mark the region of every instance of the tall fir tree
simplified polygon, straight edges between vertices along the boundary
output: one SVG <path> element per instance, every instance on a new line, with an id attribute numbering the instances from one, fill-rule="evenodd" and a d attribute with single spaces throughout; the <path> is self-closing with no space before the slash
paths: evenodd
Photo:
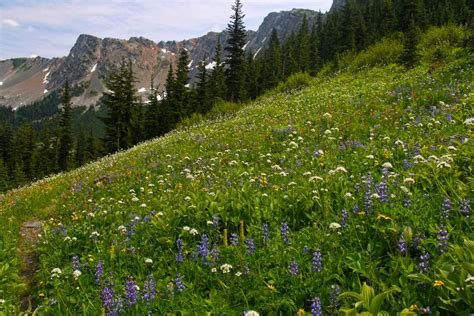
<path id="1" fill-rule="evenodd" d="M 154 82 L 152 77 L 151 84 L 150 92 L 148 99 L 144 123 L 144 128 L 145 136 L 149 139 L 160 135 L 160 128 L 159 124 L 160 116 L 160 109 L 158 87 L 154 86 Z"/>
<path id="2" fill-rule="evenodd" d="M 5 165 L 2 157 L 0 157 L 0 193 L 6 191 L 10 186 L 9 178 L 6 166 Z"/>
<path id="3" fill-rule="evenodd" d="M 297 41 L 297 45 L 296 47 L 297 51 L 296 56 L 299 67 L 299 71 L 304 72 L 309 72 L 310 57 L 308 29 L 308 25 L 307 18 L 306 14 L 304 14 L 302 23 L 296 37 Z"/>
<path id="4" fill-rule="evenodd" d="M 69 162 L 70 152 L 72 148 L 73 144 L 71 125 L 71 107 L 72 105 L 71 100 L 70 89 L 68 80 L 66 80 L 63 90 L 62 101 L 62 108 L 60 117 L 59 122 L 59 137 L 58 160 L 58 167 L 62 170 L 67 170 L 69 166 Z"/>
<path id="5" fill-rule="evenodd" d="M 321 66 L 321 63 L 319 51 L 319 44 L 318 29 L 317 23 L 313 23 L 312 29 L 309 42 L 309 73 L 314 76 L 318 71 Z"/>
<path id="6" fill-rule="evenodd" d="M 280 42 L 276 29 L 274 27 L 269 41 L 269 45 L 267 49 L 264 54 L 263 68 L 262 73 L 262 79 L 265 89 L 269 89 L 275 87 L 283 78 L 283 71 L 282 54 Z"/>
<path id="7" fill-rule="evenodd" d="M 107 108 L 107 116 L 101 119 L 105 125 L 105 133 L 104 142 L 106 151 L 110 153 L 122 149 L 128 148 L 137 141 L 137 131 L 134 131 L 136 121 L 135 120 L 137 113 L 138 99 L 136 95 L 134 86 L 135 80 L 132 68 L 131 61 L 124 60 L 121 65 L 119 70 L 110 74 L 105 83 L 107 89 L 104 93 L 104 104 Z"/>
<path id="8" fill-rule="evenodd" d="M 209 85 L 210 89 L 209 90 L 211 102 L 214 103 L 219 99 L 224 100 L 227 96 L 227 90 L 225 73 L 224 69 L 224 65 L 222 61 L 222 47 L 221 40 L 219 35 L 217 39 L 217 45 L 216 43 L 214 58 L 213 56 L 214 67 L 210 76 L 209 81 Z"/>
<path id="9" fill-rule="evenodd" d="M 75 165 L 78 167 L 84 164 L 85 162 L 85 158 L 86 152 L 85 154 L 86 146 L 86 142 L 82 128 L 81 128 L 78 135 L 76 140 L 75 153 Z"/>
<path id="10" fill-rule="evenodd" d="M 227 58 L 226 63 L 228 66 L 226 71 L 228 94 L 228 99 L 231 101 L 240 101 L 244 98 L 245 84 L 245 55 L 244 48 L 246 41 L 246 33 L 243 19 L 245 16 L 242 10 L 243 6 L 240 0 L 235 0 L 235 2 L 232 6 L 233 13 L 230 18 L 231 20 L 228 24 L 227 30 L 229 37 L 225 50 L 227 53 Z"/>
<path id="11" fill-rule="evenodd" d="M 189 57 L 188 50 L 183 47 L 180 51 L 177 68 L 172 97 L 173 97 L 176 106 L 175 110 L 179 121 L 190 115 L 192 111 L 190 104 L 188 87 L 189 75 Z"/>
<path id="12" fill-rule="evenodd" d="M 177 105 L 175 99 L 175 83 L 176 81 L 174 73 L 172 64 L 170 64 L 166 81 L 165 86 L 165 90 L 164 99 L 162 100 L 161 107 L 159 123 L 160 130 L 160 134 L 163 134 L 171 130 L 175 127 L 178 120 L 176 109 Z"/>
<path id="13" fill-rule="evenodd" d="M 88 162 L 93 160 L 97 158 L 98 154 L 97 151 L 98 151 L 97 147 L 96 140 L 93 134 L 92 127 L 89 132 L 89 134 L 86 141 L 85 154 L 85 162 Z"/>
<path id="14" fill-rule="evenodd" d="M 198 79 L 196 90 L 196 112 L 203 114 L 207 113 L 212 105 L 212 101 L 210 97 L 209 86 L 209 77 L 207 72 L 206 65 L 204 60 L 198 63 L 198 68 L 197 81 Z"/>

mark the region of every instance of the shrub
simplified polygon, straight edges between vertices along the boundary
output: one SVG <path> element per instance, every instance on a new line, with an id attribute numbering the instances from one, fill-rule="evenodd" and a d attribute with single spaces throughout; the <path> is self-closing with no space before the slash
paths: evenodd
<path id="1" fill-rule="evenodd" d="M 396 63 L 403 51 L 403 43 L 399 36 L 398 35 L 388 38 L 384 38 L 379 42 L 369 47 L 365 50 L 357 54 L 353 52 L 346 52 L 339 57 L 338 63 L 341 70 L 357 70 L 363 68 L 367 68 L 383 66 L 393 63 Z"/>
<path id="2" fill-rule="evenodd" d="M 276 87 L 276 91 L 279 92 L 283 92 L 287 93 L 292 91 L 295 90 L 299 90 L 306 87 L 310 85 L 312 78 L 308 73 L 303 73 L 299 72 L 301 73 L 296 73 L 290 76 L 286 81 L 281 83 Z"/>
<path id="3" fill-rule="evenodd" d="M 455 54 L 461 49 L 469 36 L 469 33 L 465 26 L 448 25 L 440 27 L 431 27 L 424 35 L 421 39 L 418 48 L 423 62 L 429 63 L 440 62 L 447 59 Z"/>

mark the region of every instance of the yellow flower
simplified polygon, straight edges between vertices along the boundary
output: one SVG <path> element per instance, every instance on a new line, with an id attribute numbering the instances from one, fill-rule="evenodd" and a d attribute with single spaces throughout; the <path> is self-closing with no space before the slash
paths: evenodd
<path id="1" fill-rule="evenodd" d="M 433 287 L 440 287 L 444 285 L 444 282 L 440 280 L 436 280 L 433 285 Z"/>
<path id="2" fill-rule="evenodd" d="M 367 214 L 363 211 L 362 211 L 357 214 L 361 217 L 367 216 L 365 215 Z"/>
<path id="3" fill-rule="evenodd" d="M 305 313 L 304 309 L 300 308 L 297 312 L 297 316 L 304 316 L 305 314 Z"/>
<path id="4" fill-rule="evenodd" d="M 418 311 L 418 306 L 416 304 L 412 304 L 409 308 L 410 311 L 416 311 L 414 312 Z"/>
<path id="5" fill-rule="evenodd" d="M 392 220 L 391 218 L 383 214 L 378 214 L 377 219 L 378 220 Z"/>
<path id="6" fill-rule="evenodd" d="M 267 288 L 272 291 L 276 291 L 275 286 L 272 284 L 267 284 Z"/>

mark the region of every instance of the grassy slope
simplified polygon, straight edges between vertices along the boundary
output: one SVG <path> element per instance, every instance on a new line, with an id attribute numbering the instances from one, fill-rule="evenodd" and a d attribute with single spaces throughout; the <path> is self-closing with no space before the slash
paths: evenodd
<path id="1" fill-rule="evenodd" d="M 312 296 L 321 295 L 325 306 L 329 305 L 330 285 L 337 284 L 345 291 L 358 291 L 363 281 L 381 291 L 397 284 L 403 292 L 384 306 L 393 313 L 415 303 L 438 307 L 440 292 L 423 293 L 408 276 L 416 271 L 419 263 L 412 239 L 415 234 L 425 235 L 421 246 L 433 255 L 432 266 L 447 259 L 437 255 L 437 233 L 443 199 L 450 198 L 454 209 L 446 221 L 450 243 L 462 244 L 464 238 L 472 238 L 472 219 L 458 212 L 457 202 L 472 196 L 472 131 L 462 122 L 473 115 L 473 61 L 471 56 L 449 65 L 430 75 L 423 66 L 407 72 L 394 66 L 364 71 L 356 74 L 344 73 L 330 79 L 317 79 L 310 88 L 288 95 L 280 94 L 267 96 L 241 110 L 236 117 L 220 120 L 174 133 L 76 170 L 0 196 L 0 219 L 3 226 L 0 242 L 0 268 L 3 272 L 0 282 L 0 298 L 14 305 L 19 289 L 14 285 L 19 266 L 15 253 L 19 224 L 30 218 L 49 220 L 41 244 L 41 267 L 33 294 L 37 301 L 48 306 L 52 298 L 60 302 L 49 310 L 60 315 L 80 308 L 94 315 L 100 308 L 100 287 L 94 284 L 93 265 L 104 259 L 106 273 L 113 271 L 117 293 L 122 291 L 126 276 L 132 275 L 142 287 L 147 275 L 153 272 L 160 292 L 155 312 L 185 310 L 216 311 L 252 309 L 294 311 L 299 308 L 309 309 Z M 231 275 L 210 272 L 211 266 L 188 259 L 201 239 L 182 230 L 185 225 L 195 228 L 220 247 L 221 258 L 215 264 L 218 269 L 224 263 L 231 263 L 234 268 Z M 255 240 L 257 253 L 248 257 L 245 247 L 222 247 L 225 227 L 229 233 L 239 233 L 241 220 L 246 228 L 240 235 Z M 387 182 L 390 202 L 380 202 L 376 195 L 372 196 L 373 210 L 364 208 L 365 195 L 376 193 L 375 186 L 383 181 L 382 166 L 386 161 L 394 165 Z M 71 276 L 71 258 L 74 254 L 89 262 L 89 269 L 84 265 L 79 291 Z M 170 298 L 166 289 L 179 273 L 189 289 Z M 323 273 L 311 273 L 311 253 L 320 248 L 324 259 Z M 175 240 L 179 237 L 184 241 L 187 261 L 181 266 L 174 263 L 176 252 Z M 116 228 L 122 224 L 130 231 L 135 215 L 140 217 L 136 234 L 127 239 Z M 401 256 L 397 249 L 397 243 L 403 231 L 412 258 Z M 280 237 L 281 222 L 289 222 L 291 245 L 285 246 Z M 348 211 L 347 227 L 334 231 L 328 228 L 331 222 L 341 222 L 343 208 Z M 265 246 L 260 242 L 263 222 L 269 223 L 272 240 Z M 69 279 L 51 280 L 50 271 L 58 266 Z M 292 259 L 299 263 L 299 275 L 292 278 L 287 269 Z M 220 216 L 220 229 L 214 229 L 206 223 L 214 216 Z M 432 155 L 444 159 L 451 167 L 442 169 Z M 244 270 L 247 265 L 252 273 L 239 277 L 233 276 L 235 272 Z M 141 221 L 154 210 L 164 215 L 153 215 L 147 224 Z M 58 227 L 70 237 L 76 237 L 77 241 L 65 241 Z M 402 186 L 405 178 L 414 178 L 415 184 Z M 373 178 L 374 186 L 365 185 L 368 176 Z M 427 161 L 414 163 L 419 153 Z M 96 243 L 91 235 L 94 230 L 100 234 Z M 152 258 L 154 262 L 151 266 L 144 263 L 145 258 Z M 346 171 L 333 173 L 341 165 Z M 408 198 L 412 206 L 403 206 Z M 429 283 L 436 275 L 429 274 Z M 352 213 L 357 204 L 360 210 Z"/>

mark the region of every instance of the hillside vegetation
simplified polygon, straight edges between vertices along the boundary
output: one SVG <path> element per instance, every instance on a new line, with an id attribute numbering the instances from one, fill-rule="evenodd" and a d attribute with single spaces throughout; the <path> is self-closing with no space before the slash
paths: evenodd
<path id="1" fill-rule="evenodd" d="M 366 311 L 376 315 L 383 310 L 392 315 L 447 314 L 467 315 L 473 308 L 474 245 L 471 203 L 473 189 L 474 61 L 472 54 L 459 52 L 433 67 L 425 65 L 409 70 L 395 64 L 312 79 L 304 89 L 287 89 L 283 86 L 244 107 L 236 113 L 176 131 L 73 171 L 50 178 L 0 196 L 0 221 L 2 226 L 0 244 L 0 315 L 19 312 L 20 299 L 31 294 L 38 313 L 52 315 L 146 314 L 167 315 L 202 314 L 206 313 L 236 315 L 253 309 L 261 313 L 286 315 L 307 312 L 313 315 L 345 313 L 352 315 Z M 21 259 L 28 249 L 19 233 L 21 223 L 33 219 L 43 221 L 43 230 L 34 248 L 39 252 L 39 267 L 33 280 L 21 280 L 19 276 L 30 268 Z"/>

